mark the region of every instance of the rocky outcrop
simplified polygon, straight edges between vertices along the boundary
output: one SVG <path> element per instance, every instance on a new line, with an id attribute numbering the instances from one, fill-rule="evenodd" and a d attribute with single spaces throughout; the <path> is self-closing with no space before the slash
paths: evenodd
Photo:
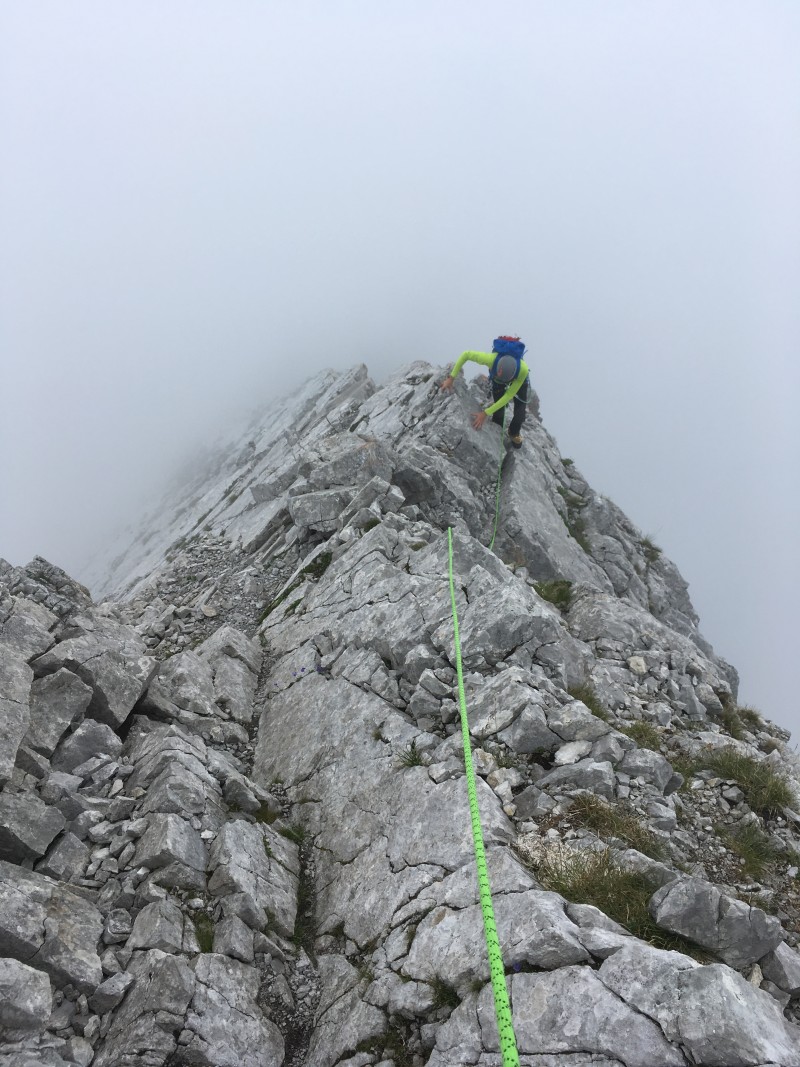
<path id="1" fill-rule="evenodd" d="M 500 441 L 496 427 L 473 433 L 466 417 L 480 399 L 480 382 L 441 395 L 433 367 L 416 363 L 378 390 L 362 368 L 310 382 L 290 406 L 276 407 L 174 490 L 109 567 L 102 587 L 115 598 L 94 605 L 85 588 L 42 559 L 0 570 L 0 948 L 0 1063 L 97 1066 L 432 1067 L 496 1064 L 498 1049 L 465 786 L 448 573 L 447 527 L 452 527 L 454 578 L 479 805 L 518 1046 L 524 1067 L 756 1064 L 800 1062 L 797 867 L 800 846 L 799 783 L 784 733 L 736 701 L 736 674 L 706 643 L 677 568 L 611 503 L 593 492 L 534 415 L 527 422 L 525 447 L 503 462 L 499 536 L 489 552 Z"/>

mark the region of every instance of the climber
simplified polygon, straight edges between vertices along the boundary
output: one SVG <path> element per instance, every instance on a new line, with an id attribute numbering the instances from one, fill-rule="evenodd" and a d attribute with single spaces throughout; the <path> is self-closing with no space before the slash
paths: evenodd
<path id="1" fill-rule="evenodd" d="M 468 360 L 488 367 L 494 402 L 483 411 L 475 412 L 472 417 L 474 429 L 480 430 L 488 416 L 500 426 L 503 422 L 502 408 L 514 399 L 514 413 L 507 431 L 513 447 L 519 449 L 522 445 L 521 428 L 525 418 L 529 391 L 529 367 L 522 358 L 526 345 L 517 337 L 502 336 L 495 339 L 492 352 L 464 351 L 450 373 L 441 384 L 440 389 L 451 390 L 455 380 L 464 363 Z"/>

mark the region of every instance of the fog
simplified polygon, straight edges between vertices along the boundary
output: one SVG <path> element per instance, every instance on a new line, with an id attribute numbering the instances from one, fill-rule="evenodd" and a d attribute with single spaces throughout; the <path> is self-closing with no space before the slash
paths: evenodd
<path id="1" fill-rule="evenodd" d="M 378 382 L 414 358 L 445 365 L 466 348 L 487 348 L 497 333 L 519 333 L 526 341 L 545 424 L 595 489 L 610 496 L 674 560 L 688 581 L 703 633 L 742 674 L 740 699 L 796 732 L 800 722 L 792 669 L 798 626 L 798 351 L 800 347 L 800 7 L 791 0 L 469 2 L 298 2 L 175 0 L 169 2 L 0 3 L 0 343 L 3 396 L 0 555 L 19 565 L 40 553 L 74 574 L 160 490 L 179 464 L 255 404 L 290 392 L 321 368 L 366 362 Z"/>

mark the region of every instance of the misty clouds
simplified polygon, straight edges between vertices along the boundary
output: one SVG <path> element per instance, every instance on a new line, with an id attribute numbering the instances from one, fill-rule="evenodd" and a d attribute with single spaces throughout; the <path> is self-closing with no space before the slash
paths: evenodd
<path id="1" fill-rule="evenodd" d="M 317 369 L 364 361 L 378 380 L 414 357 L 442 364 L 500 332 L 520 333 L 528 342 L 545 423 L 598 490 L 608 494 L 673 557 L 689 582 L 704 634 L 743 673 L 742 697 L 785 724 L 798 714 L 789 679 L 798 573 L 797 301 L 800 268 L 799 11 L 793 3 L 528 2 L 367 4 L 363 2 L 106 4 L 38 2 L 0 9 L 0 126 L 5 160 L 0 177 L 0 344 L 3 354 L 2 554 L 18 564 L 40 552 L 73 572 L 160 487 L 180 460 L 268 395 L 289 393 Z"/>

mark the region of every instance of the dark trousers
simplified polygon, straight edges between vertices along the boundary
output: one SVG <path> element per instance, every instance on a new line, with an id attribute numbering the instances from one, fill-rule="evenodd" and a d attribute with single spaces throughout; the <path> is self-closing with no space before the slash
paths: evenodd
<path id="1" fill-rule="evenodd" d="M 529 378 L 527 378 L 513 399 L 514 411 L 513 416 L 508 427 L 509 436 L 518 436 L 525 418 L 529 396 Z M 493 401 L 500 400 L 504 396 L 507 387 L 499 382 L 491 381 Z M 499 425 L 503 425 L 504 409 L 502 408 L 492 415 L 492 420 Z"/>

